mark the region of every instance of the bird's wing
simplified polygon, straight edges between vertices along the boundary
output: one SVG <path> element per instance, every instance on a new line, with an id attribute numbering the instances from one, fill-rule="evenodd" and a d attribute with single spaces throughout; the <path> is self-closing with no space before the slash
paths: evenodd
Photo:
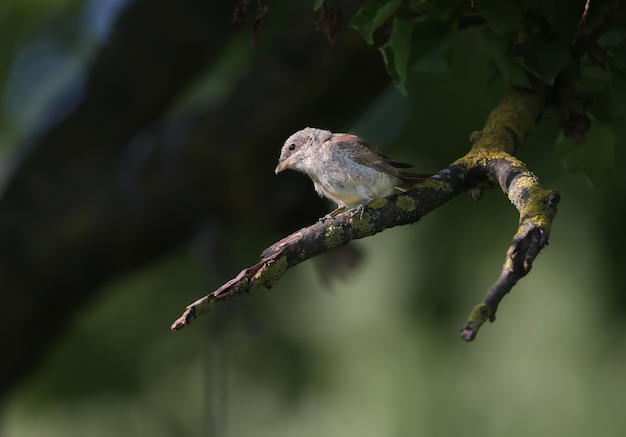
<path id="1" fill-rule="evenodd" d="M 344 149 L 356 163 L 367 166 L 396 177 L 401 177 L 400 172 L 395 168 L 405 168 L 412 167 L 412 165 L 399 162 L 392 160 L 386 156 L 377 152 L 374 146 L 357 136 L 349 134 L 337 134 L 333 139 L 333 146 Z"/>

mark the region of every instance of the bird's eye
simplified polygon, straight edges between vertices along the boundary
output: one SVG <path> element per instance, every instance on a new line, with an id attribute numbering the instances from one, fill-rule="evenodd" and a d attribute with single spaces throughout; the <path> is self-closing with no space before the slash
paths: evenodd
<path id="1" fill-rule="evenodd" d="M 296 146 L 296 145 L 297 144 L 293 143 L 289 145 L 288 149 L 291 151 L 295 150 Z"/>

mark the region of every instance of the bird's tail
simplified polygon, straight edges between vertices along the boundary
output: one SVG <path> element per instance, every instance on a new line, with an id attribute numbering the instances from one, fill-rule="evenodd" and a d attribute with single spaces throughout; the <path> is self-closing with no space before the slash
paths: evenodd
<path id="1" fill-rule="evenodd" d="M 400 172 L 402 183 L 397 186 L 396 188 L 402 191 L 407 191 L 413 188 L 425 180 L 431 177 L 431 174 L 424 174 L 404 172 Z"/>

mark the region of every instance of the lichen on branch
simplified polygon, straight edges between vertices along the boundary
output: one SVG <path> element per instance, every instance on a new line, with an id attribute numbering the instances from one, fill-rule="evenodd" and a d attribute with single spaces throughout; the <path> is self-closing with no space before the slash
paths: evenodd
<path id="1" fill-rule="evenodd" d="M 536 123 L 545 105 L 547 88 L 538 84 L 532 92 L 525 89 L 512 88 L 501 102 L 491 113 L 482 132 L 472 134 L 473 146 L 471 150 L 461 161 L 468 161 L 467 165 L 481 164 L 489 176 L 499 186 L 519 212 L 519 227 L 508 250 L 500 276 L 489 290 L 481 303 L 475 307 L 461 331 L 461 337 L 467 341 L 473 340 L 481 326 L 488 320 L 493 323 L 499 303 L 518 281 L 529 272 L 534 260 L 542 248 L 548 244 L 552 222 L 557 212 L 556 207 L 560 199 L 560 193 L 542 188 L 537 177 L 527 168 L 525 164 L 513 155 L 517 150 L 522 140 Z"/>

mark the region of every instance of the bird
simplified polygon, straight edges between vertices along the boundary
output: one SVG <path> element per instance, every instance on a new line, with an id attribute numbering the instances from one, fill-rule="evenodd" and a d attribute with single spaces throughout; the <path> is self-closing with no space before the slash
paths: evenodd
<path id="1" fill-rule="evenodd" d="M 282 147 L 275 173 L 277 174 L 287 169 L 291 169 L 304 173 L 310 177 L 318 194 L 337 203 L 338 207 L 320 220 L 333 217 L 346 210 L 355 208 L 354 213 L 359 213 L 362 219 L 365 205 L 373 200 L 391 195 L 397 190 L 407 191 L 420 182 L 430 177 L 430 175 L 404 172 L 397 169 L 413 167 L 412 165 L 396 161 L 376 151 L 374 146 L 358 136 L 346 133 L 335 133 L 322 129 L 307 127 L 289 136 Z"/>

